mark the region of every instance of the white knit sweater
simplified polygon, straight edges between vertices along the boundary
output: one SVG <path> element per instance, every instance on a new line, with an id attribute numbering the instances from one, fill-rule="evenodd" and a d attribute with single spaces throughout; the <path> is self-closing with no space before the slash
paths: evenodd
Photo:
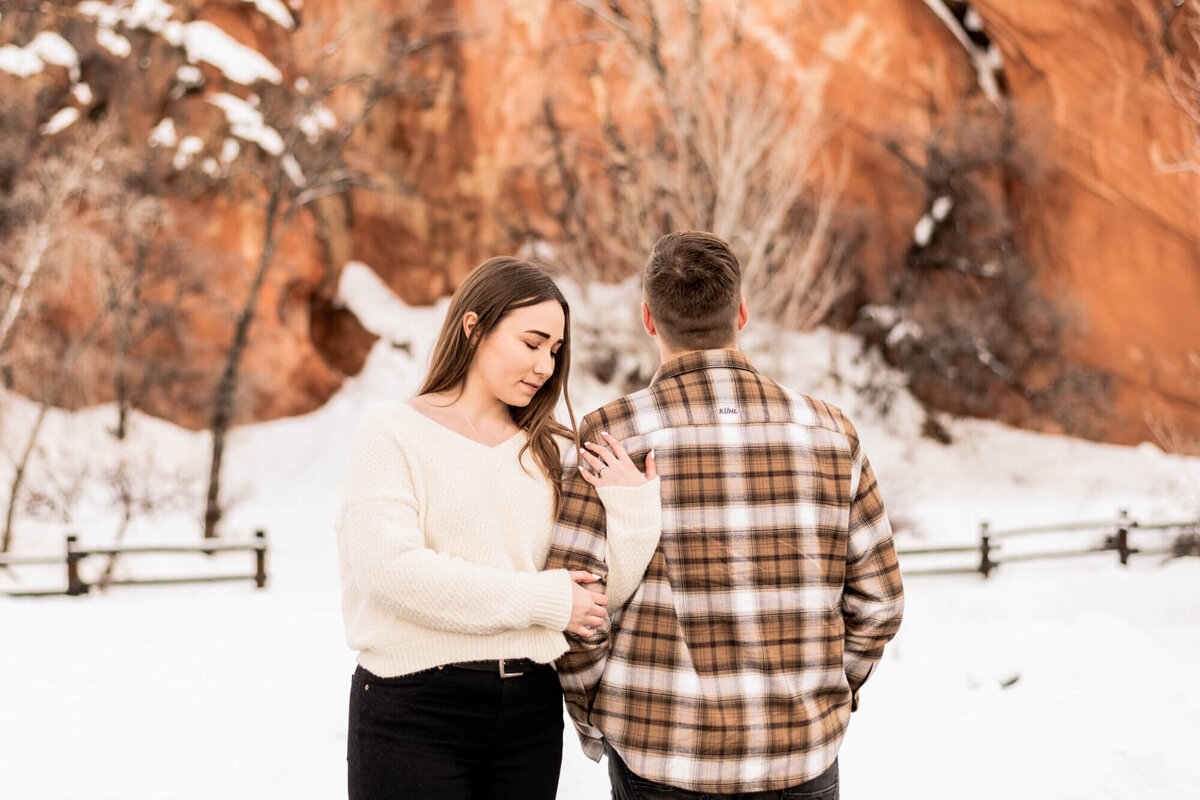
<path id="1" fill-rule="evenodd" d="M 572 583 L 566 570 L 542 571 L 550 544 L 553 521 L 553 492 L 528 450 L 519 465 L 517 456 L 528 435 L 523 431 L 491 449 L 446 428 L 402 401 L 372 407 L 362 419 L 351 444 L 337 533 L 344 619 L 349 647 L 359 651 L 358 664 L 384 678 L 452 662 L 522 657 L 549 663 L 567 649 L 564 631 L 572 610 Z M 661 527 L 658 479 L 639 488 L 600 488 L 608 519 L 609 569 L 607 592 L 613 608 L 633 594 L 658 544 Z"/>

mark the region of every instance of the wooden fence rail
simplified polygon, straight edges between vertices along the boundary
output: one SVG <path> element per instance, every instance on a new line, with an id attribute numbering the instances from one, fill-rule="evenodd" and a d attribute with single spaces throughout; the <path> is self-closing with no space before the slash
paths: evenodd
<path id="1" fill-rule="evenodd" d="M 1121 565 L 1128 565 L 1130 557 L 1135 554 L 1146 555 L 1200 556 L 1200 520 L 1145 524 L 1129 518 L 1127 511 L 1121 510 L 1116 518 L 1109 520 L 1066 523 L 994 531 L 986 520 L 980 524 L 978 544 L 942 547 L 898 548 L 898 555 L 902 558 L 947 554 L 973 553 L 977 556 L 972 565 L 904 569 L 904 575 L 923 575 L 980 574 L 986 579 L 1000 564 L 1041 560 L 1071 558 L 1115 551 Z M 1001 556 L 1004 545 L 996 540 L 1006 541 L 1022 537 L 1038 537 L 1053 534 L 1078 534 L 1088 532 L 1103 533 L 1104 539 L 1077 548 L 1022 552 Z M 1131 532 L 1165 532 L 1178 531 L 1171 547 L 1134 547 L 1130 542 Z"/>
<path id="2" fill-rule="evenodd" d="M 170 554 L 199 553 L 210 555 L 219 552 L 251 552 L 255 553 L 254 572 L 247 573 L 161 578 L 134 578 L 105 581 L 107 586 L 160 585 L 253 580 L 257 588 L 265 588 L 267 580 L 266 565 L 267 542 L 265 530 L 256 530 L 254 542 L 241 543 L 211 542 L 194 545 L 143 545 L 85 548 L 79 547 L 77 537 L 73 535 L 66 536 L 65 553 L 59 556 L 16 556 L 0 554 L 0 568 L 16 566 L 64 564 L 66 571 L 66 589 L 59 590 L 4 592 L 9 596 L 20 597 L 61 595 L 80 596 L 89 593 L 92 585 L 82 578 L 79 564 L 88 557 L 145 554 Z"/>

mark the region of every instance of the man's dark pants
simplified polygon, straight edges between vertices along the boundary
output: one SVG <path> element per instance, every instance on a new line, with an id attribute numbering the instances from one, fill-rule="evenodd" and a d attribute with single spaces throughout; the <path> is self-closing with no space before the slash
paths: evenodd
<path id="1" fill-rule="evenodd" d="M 606 747 L 613 800 L 839 800 L 839 771 L 836 759 L 828 770 L 815 778 L 798 785 L 779 790 L 726 794 L 695 792 L 651 781 L 634 774 L 611 747 Z"/>

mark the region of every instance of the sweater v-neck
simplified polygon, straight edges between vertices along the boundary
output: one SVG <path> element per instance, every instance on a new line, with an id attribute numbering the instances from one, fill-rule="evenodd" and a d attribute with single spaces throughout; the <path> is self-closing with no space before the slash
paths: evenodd
<path id="1" fill-rule="evenodd" d="M 500 451 L 519 439 L 525 433 L 524 429 L 519 428 L 514 434 L 505 440 L 494 445 L 489 445 L 465 435 L 437 421 L 406 401 L 402 401 L 401 405 L 431 426 L 458 440 L 490 452 Z"/>

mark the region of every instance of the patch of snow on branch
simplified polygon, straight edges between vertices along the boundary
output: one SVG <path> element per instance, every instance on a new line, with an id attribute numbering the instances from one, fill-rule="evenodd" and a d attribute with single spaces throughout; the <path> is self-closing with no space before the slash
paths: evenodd
<path id="1" fill-rule="evenodd" d="M 246 0 L 246 2 L 252 2 L 264 16 L 266 16 L 284 28 L 290 30 L 294 29 L 295 25 L 294 19 L 280 0 Z"/>
<path id="2" fill-rule="evenodd" d="M 189 64 L 179 66 L 174 76 L 179 82 L 188 86 L 199 86 L 203 81 L 203 74 L 201 70 L 193 65 Z"/>
<path id="3" fill-rule="evenodd" d="M 265 124 L 262 113 L 245 101 L 226 93 L 219 93 L 206 98 L 209 102 L 221 108 L 225 113 L 233 135 L 244 140 L 257 143 L 267 152 L 278 156 L 283 152 L 284 144 L 281 136 L 275 129 Z"/>
<path id="4" fill-rule="evenodd" d="M 87 0 L 76 6 L 76 12 L 84 17 L 96 20 L 101 29 L 112 31 L 120 24 L 129 29 L 143 29 L 156 33 L 161 33 L 173 14 L 173 7 L 162 0 L 135 0 L 114 5 L 94 0 Z"/>
<path id="5" fill-rule="evenodd" d="M 0 48 L 0 70 L 22 78 L 26 78 L 38 73 L 43 69 L 44 64 L 38 54 L 28 47 L 23 48 L 12 45 L 6 45 Z"/>
<path id="6" fill-rule="evenodd" d="M 216 67 L 230 80 L 247 86 L 258 80 L 280 83 L 283 77 L 278 69 L 260 53 L 236 40 L 216 25 L 203 20 L 185 23 L 171 18 L 174 12 L 173 6 L 161 0 L 135 0 L 132 4 L 112 5 L 94 0 L 87 0 L 75 8 L 81 16 L 94 20 L 98 23 L 97 42 L 118 56 L 127 56 L 132 51 L 128 41 L 114 32 L 118 24 L 130 29 L 144 29 L 163 36 L 173 46 L 184 48 L 189 61 L 209 63 Z M 257 0 L 257 4 L 271 4 L 269 0 Z M 287 12 L 280 7 L 276 11 Z"/>
<path id="7" fill-rule="evenodd" d="M 173 120 L 169 118 L 165 118 L 152 130 L 148 138 L 148 143 L 153 147 L 174 147 L 177 143 L 178 139 L 176 129 Z"/>
<path id="8" fill-rule="evenodd" d="M 69 72 L 72 82 L 78 81 L 80 76 L 80 64 L 77 52 L 63 37 L 53 32 L 41 32 L 25 47 L 6 45 L 0 48 L 0 70 L 24 78 L 41 72 L 47 64 L 65 67 Z"/>
<path id="9" fill-rule="evenodd" d="M 939 197 L 933 202 L 930 212 L 934 220 L 939 222 L 945 220 L 955 204 L 952 197 L 944 195 Z"/>
<path id="10" fill-rule="evenodd" d="M 281 160 L 282 168 L 294 185 L 301 186 L 305 183 L 305 177 L 301 168 L 297 160 L 290 154 L 285 154 Z"/>
<path id="11" fill-rule="evenodd" d="M 900 311 L 896 307 L 878 304 L 872 304 L 863 307 L 859 313 L 864 317 L 874 321 L 884 328 L 889 328 L 897 324 L 901 317 Z"/>
<path id="12" fill-rule="evenodd" d="M 317 104 L 311 111 L 303 115 L 298 121 L 298 126 L 310 144 L 316 144 L 323 130 L 335 130 L 337 126 L 337 120 L 334 114 L 325 106 Z"/>
<path id="13" fill-rule="evenodd" d="M 110 52 L 120 58 L 124 58 L 130 55 L 132 51 L 132 46 L 128 39 L 108 28 L 102 27 L 98 27 L 96 33 L 97 44 Z"/>
<path id="14" fill-rule="evenodd" d="M 173 165 L 177 170 L 181 170 L 188 166 L 193 160 L 194 156 L 202 152 L 204 144 L 200 138 L 196 136 L 188 136 L 181 141 L 173 161 Z"/>
<path id="15" fill-rule="evenodd" d="M 887 346 L 894 347 L 906 340 L 919 340 L 922 335 L 922 329 L 914 323 L 908 320 L 902 320 L 889 330 L 886 339 Z"/>
<path id="16" fill-rule="evenodd" d="M 71 125 L 79 119 L 80 115 L 79 109 L 72 107 L 66 107 L 56 112 L 50 120 L 41 127 L 41 132 L 46 135 L 53 135 L 63 130 Z"/>
<path id="17" fill-rule="evenodd" d="M 914 243 L 919 247 L 924 247 L 928 245 L 931 240 L 936 225 L 935 221 L 931 215 L 927 213 L 922 216 L 914 227 L 913 236 Z"/>
<path id="18" fill-rule="evenodd" d="M 226 138 L 223 144 L 220 155 L 220 160 L 223 165 L 227 166 L 240 154 L 240 146 L 235 138 Z"/>
<path id="19" fill-rule="evenodd" d="M 229 79 L 239 84 L 250 85 L 259 79 L 278 84 L 283 79 L 280 71 L 268 60 L 258 52 L 240 43 L 217 26 L 205 21 L 196 21 L 182 26 L 181 41 L 189 60 L 194 62 L 203 61 L 216 67 Z"/>
<path id="20" fill-rule="evenodd" d="M 67 68 L 73 82 L 78 81 L 80 76 L 80 61 L 77 53 L 70 43 L 58 34 L 51 32 L 41 32 L 35 37 L 30 46 L 34 48 L 41 60 L 47 63 Z"/>

